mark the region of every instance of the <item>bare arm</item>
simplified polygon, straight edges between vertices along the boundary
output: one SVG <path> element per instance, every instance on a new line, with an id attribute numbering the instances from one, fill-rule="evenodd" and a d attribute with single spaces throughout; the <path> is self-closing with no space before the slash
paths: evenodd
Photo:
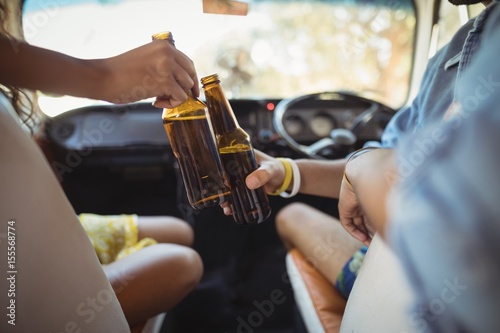
<path id="1" fill-rule="evenodd" d="M 6 84 L 29 89 L 61 94 L 98 99 L 116 103 L 127 103 L 151 97 L 164 96 L 158 106 L 162 107 L 175 106 L 183 102 L 186 98 L 185 91 L 193 88 L 195 95 L 199 95 L 196 72 L 192 61 L 181 52 L 163 41 L 155 41 L 112 58 L 85 60 L 76 58 L 60 53 L 0 37 L 0 47 L 2 59 L 0 63 L 0 82 Z"/>
<path id="2" fill-rule="evenodd" d="M 387 201 L 387 197 L 396 179 L 395 174 L 394 154 L 393 150 L 387 149 L 378 149 L 363 154 L 347 163 L 346 173 L 349 183 L 344 180 L 342 186 L 339 207 L 340 220 L 343 225 L 352 236 L 368 245 L 375 230 L 378 232 L 384 237 L 387 220 L 387 212 L 386 207 Z"/>
<path id="3" fill-rule="evenodd" d="M 299 170 L 301 179 L 301 183 L 299 191 L 304 194 L 308 194 L 333 198 L 338 198 L 344 168 L 345 160 L 327 161 L 322 161 L 302 159 L 296 160 Z M 267 193 L 272 193 L 279 189 L 284 182 L 285 174 L 285 169 L 281 161 L 260 151 L 255 150 L 257 160 L 260 165 L 258 169 L 248 175 L 246 179 L 246 184 L 249 189 L 254 189 L 263 187 Z M 221 205 L 226 215 L 231 215 L 231 209 L 227 202 Z M 293 185 L 293 176 L 291 183 Z"/>
<path id="4" fill-rule="evenodd" d="M 325 161 L 301 159 L 296 161 L 300 171 L 301 180 L 300 193 L 307 194 L 334 198 L 338 198 L 344 168 L 345 160 Z M 250 174 L 247 178 L 247 186 L 252 189 L 264 186 L 268 193 L 273 192 L 283 184 L 284 176 L 284 168 L 281 162 L 270 156 L 256 150 L 256 155 L 260 165 L 259 169 Z"/>
<path id="5" fill-rule="evenodd" d="M 338 198 L 344 170 L 345 160 L 322 161 L 316 160 L 307 160 L 297 160 L 297 164 L 299 167 L 301 175 L 301 182 L 300 191 L 301 193 L 333 198 Z"/>

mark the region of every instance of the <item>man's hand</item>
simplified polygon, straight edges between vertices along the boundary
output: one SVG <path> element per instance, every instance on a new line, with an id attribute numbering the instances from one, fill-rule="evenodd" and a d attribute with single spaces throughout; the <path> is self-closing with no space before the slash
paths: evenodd
<path id="1" fill-rule="evenodd" d="M 339 199 L 339 205 L 338 205 L 340 221 L 344 228 L 355 238 L 362 242 L 369 247 L 369 245 L 375 232 L 374 229 L 368 221 L 367 218 L 351 185 L 344 180 L 342 181 Z"/>
<path id="2" fill-rule="evenodd" d="M 387 221 L 387 199 L 394 182 L 398 179 L 395 169 L 395 165 L 393 155 L 393 150 L 389 149 L 376 149 L 364 153 L 348 161 L 345 166 L 345 176 L 342 181 L 339 199 L 339 208 L 340 222 L 351 235 L 365 244 L 369 245 L 375 232 L 380 233 L 384 238 Z"/>

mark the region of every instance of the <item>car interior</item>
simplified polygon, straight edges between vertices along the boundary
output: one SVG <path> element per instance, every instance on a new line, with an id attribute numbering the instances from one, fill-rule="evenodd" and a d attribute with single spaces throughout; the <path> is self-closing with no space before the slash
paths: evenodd
<path id="1" fill-rule="evenodd" d="M 370 141 L 378 141 L 391 117 L 411 102 L 417 91 L 427 61 L 453 34 L 459 27 L 479 12 L 478 7 L 453 7 L 447 1 L 433 0 L 328 0 L 258 0 L 236 1 L 214 0 L 94 0 L 64 1 L 24 0 L 22 17 L 25 39 L 31 44 L 82 57 L 106 57 L 150 41 L 153 33 L 172 30 L 178 48 L 192 58 L 200 78 L 217 72 L 240 126 L 250 135 L 254 148 L 271 156 L 325 160 L 341 159 Z M 38 104 L 44 113 L 43 152 L 74 212 L 108 215 L 135 214 L 147 216 L 170 215 L 185 219 L 193 229 L 195 238 L 193 247 L 203 259 L 204 275 L 198 286 L 179 304 L 150 325 L 151 332 L 188 333 L 217 332 L 300 333 L 305 332 L 415 332 L 404 310 L 412 297 L 395 256 L 379 238 L 375 238 L 343 316 L 341 327 L 333 325 L 328 291 L 333 287 L 296 251 L 287 252 L 277 234 L 274 221 L 280 209 L 293 202 L 303 202 L 333 216 L 338 216 L 336 200 L 301 194 L 288 198 L 269 196 L 272 212 L 267 221 L 254 225 L 238 225 L 218 207 L 195 210 L 188 203 L 183 181 L 162 122 L 162 110 L 153 106 L 150 100 L 118 105 L 68 96 L 56 96 L 39 92 Z M 32 163 L 44 163 L 40 158 Z"/>

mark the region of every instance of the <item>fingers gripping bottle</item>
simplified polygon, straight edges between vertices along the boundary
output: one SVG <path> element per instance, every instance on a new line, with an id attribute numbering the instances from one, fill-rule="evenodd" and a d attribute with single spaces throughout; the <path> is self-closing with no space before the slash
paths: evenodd
<path id="1" fill-rule="evenodd" d="M 268 198 L 263 188 L 252 190 L 248 189 L 245 182 L 247 175 L 258 168 L 253 149 L 249 136 L 239 125 L 231 107 L 224 94 L 217 74 L 204 77 L 201 80 L 204 90 L 209 117 L 214 132 L 222 163 L 231 187 L 231 194 L 229 201 L 233 214 L 233 218 L 237 223 L 242 224 L 260 223 L 267 219 L 271 212 Z"/>
<path id="2" fill-rule="evenodd" d="M 222 204 L 227 200 L 230 194 L 230 187 L 225 177 L 212 129 L 207 117 L 206 105 L 192 95 L 191 91 L 187 91 L 187 100 L 176 108 L 164 108 L 162 116 L 163 122 L 170 144 L 179 166 L 186 190 L 189 203 L 194 209 L 201 209 Z M 170 31 L 153 35 L 153 40 L 164 39 L 174 45 L 174 41 Z"/>

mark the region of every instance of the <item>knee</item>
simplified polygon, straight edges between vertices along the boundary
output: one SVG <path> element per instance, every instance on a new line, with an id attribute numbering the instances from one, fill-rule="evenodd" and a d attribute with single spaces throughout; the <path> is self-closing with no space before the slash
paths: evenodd
<path id="1" fill-rule="evenodd" d="M 180 258 L 179 270 L 184 281 L 184 286 L 186 290 L 190 291 L 196 287 L 200 281 L 202 277 L 203 273 L 203 264 L 201 258 L 198 253 L 194 250 L 190 248 L 185 248 L 181 260 Z"/>
<path id="2" fill-rule="evenodd" d="M 161 251 L 164 251 L 169 254 L 165 256 L 165 265 L 163 265 L 166 274 L 174 272 L 174 281 L 169 281 L 169 283 L 174 283 L 177 288 L 187 293 L 194 289 L 198 284 L 203 274 L 203 264 L 200 256 L 196 251 L 188 247 L 170 244 L 157 244 L 156 246 L 161 248 Z"/>
<path id="3" fill-rule="evenodd" d="M 298 229 L 299 225 L 301 225 L 305 219 L 304 212 L 309 206 L 303 203 L 295 202 L 297 203 L 292 203 L 286 206 L 279 211 L 276 216 L 276 224 L 277 232 L 282 238 L 286 238 L 296 230 Z"/>

